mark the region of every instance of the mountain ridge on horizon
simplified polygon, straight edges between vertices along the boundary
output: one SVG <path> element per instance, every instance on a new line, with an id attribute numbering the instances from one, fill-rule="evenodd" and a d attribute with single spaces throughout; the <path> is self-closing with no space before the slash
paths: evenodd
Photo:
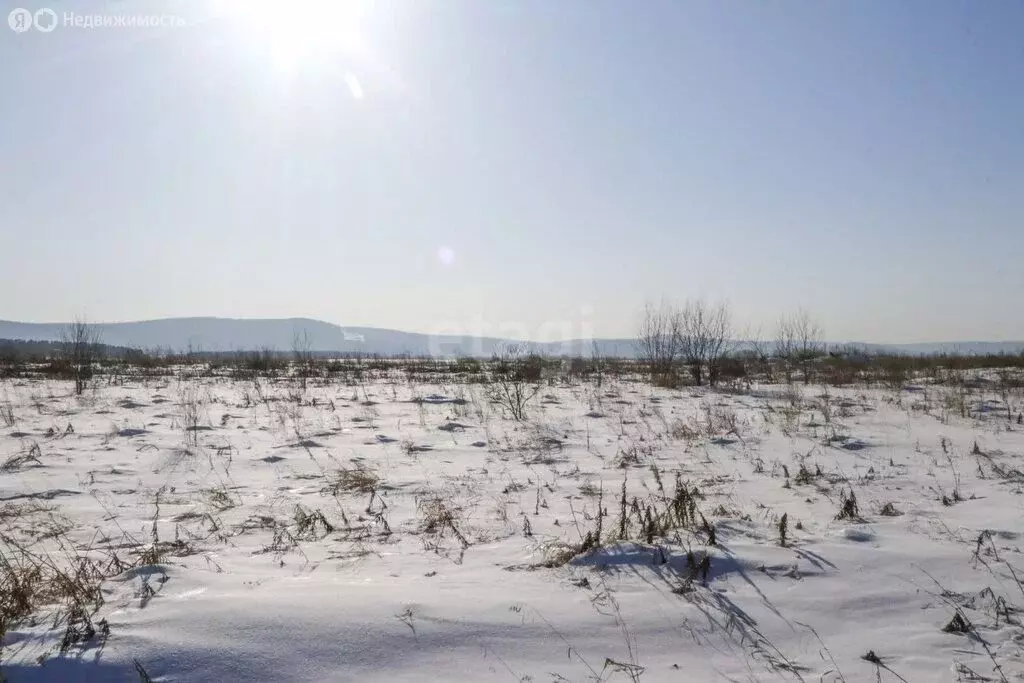
<path id="1" fill-rule="evenodd" d="M 438 335 L 364 326 L 345 326 L 306 317 L 272 318 L 232 318 L 213 316 L 195 316 L 119 322 L 90 323 L 101 330 L 102 340 L 106 344 L 144 349 L 198 350 L 216 352 L 247 351 L 268 348 L 279 350 L 290 350 L 297 335 L 308 339 L 311 351 L 386 355 L 489 356 L 507 344 L 518 344 L 552 355 L 591 355 L 595 344 L 602 355 L 631 356 L 635 354 L 634 338 L 575 339 L 541 342 L 486 336 L 462 335 Z M 831 346 L 853 347 L 871 352 L 883 351 L 916 354 L 955 352 L 970 354 L 985 353 L 1014 353 L 1024 351 L 1023 341 L 948 341 L 903 343 L 825 342 Z M 0 338 L 23 341 L 59 341 L 68 323 L 40 323 L 0 320 Z"/>

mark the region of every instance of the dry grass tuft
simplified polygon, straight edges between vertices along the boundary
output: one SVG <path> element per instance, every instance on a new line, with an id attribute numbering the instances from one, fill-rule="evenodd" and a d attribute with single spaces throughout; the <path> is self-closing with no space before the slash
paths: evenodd
<path id="1" fill-rule="evenodd" d="M 13 410 L 13 406 L 10 402 L 7 401 L 0 403 L 0 422 L 6 429 L 14 426 L 16 422 Z"/>
<path id="2" fill-rule="evenodd" d="M 10 456 L 0 467 L 0 471 L 5 472 L 13 472 L 23 468 L 31 464 L 38 466 L 43 466 L 40 460 L 41 454 L 41 450 L 37 443 L 32 442 L 27 450 Z"/>
<path id="3" fill-rule="evenodd" d="M 344 493 L 372 493 L 380 487 L 381 481 L 377 473 L 362 465 L 348 469 L 344 468 L 337 470 L 333 477 L 328 479 L 328 485 L 325 490 L 333 495 L 338 495 Z"/>
<path id="4" fill-rule="evenodd" d="M 426 535 L 435 536 L 439 542 L 448 531 L 455 537 L 464 549 L 469 547 L 470 543 L 460 528 L 462 524 L 462 515 L 461 510 L 453 505 L 452 501 L 441 496 L 431 496 L 417 501 L 417 508 L 422 518 L 420 524 L 420 532 Z"/>

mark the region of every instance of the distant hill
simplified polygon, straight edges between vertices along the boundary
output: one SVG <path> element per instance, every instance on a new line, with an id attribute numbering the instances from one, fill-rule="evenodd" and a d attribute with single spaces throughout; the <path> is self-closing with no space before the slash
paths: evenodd
<path id="1" fill-rule="evenodd" d="M 103 344 L 151 350 L 222 352 L 267 349 L 291 351 L 296 335 L 308 338 L 312 351 L 387 355 L 488 356 L 509 343 L 524 343 L 489 337 L 430 335 L 367 327 L 346 327 L 307 318 L 271 319 L 239 319 L 197 317 L 99 324 Z M 1024 341 L 1014 342 L 943 342 L 924 344 L 885 345 L 856 343 L 838 346 L 853 346 L 868 352 L 898 352 L 912 354 L 955 352 L 966 354 L 987 353 L 1015 353 L 1024 350 Z M 590 355 L 595 346 L 602 355 L 627 357 L 635 354 L 633 339 L 599 339 L 525 344 L 530 348 L 549 355 Z M 66 324 L 0 321 L 0 339 L 48 341 L 59 341 Z"/>
<path id="2" fill-rule="evenodd" d="M 148 321 L 97 324 L 104 344 L 151 350 L 222 352 L 268 349 L 290 351 L 297 336 L 308 339 L 312 351 L 388 355 L 489 356 L 509 342 L 500 338 L 424 334 L 365 327 L 345 327 L 307 318 L 273 319 L 173 318 Z M 59 341 L 67 324 L 0 321 L 0 339 L 48 341 Z M 590 353 L 590 341 L 529 345 L 547 353 L 567 354 Z M 631 354 L 633 342 L 606 340 L 602 351 Z"/>
<path id="3" fill-rule="evenodd" d="M 415 354 L 455 355 L 461 353 L 468 355 L 489 354 L 500 344 L 500 340 L 466 337 L 430 337 L 426 335 L 373 328 L 346 327 L 304 318 L 276 319 L 172 318 L 147 321 L 97 324 L 104 343 L 150 350 L 162 349 L 216 352 L 254 350 L 267 348 L 282 351 L 291 350 L 296 335 L 307 338 L 312 350 L 352 353 L 371 353 L 390 355 L 406 353 Z M 0 321 L 0 338 L 47 341 L 59 340 L 66 324 L 43 324 Z"/>

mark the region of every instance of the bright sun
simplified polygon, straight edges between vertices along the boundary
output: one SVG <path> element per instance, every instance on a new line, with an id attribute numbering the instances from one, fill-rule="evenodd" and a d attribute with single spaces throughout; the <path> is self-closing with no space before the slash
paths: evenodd
<path id="1" fill-rule="evenodd" d="M 227 15 L 241 22 L 243 28 L 268 48 L 275 67 L 292 68 L 324 54 L 356 46 L 359 39 L 359 25 L 369 0 L 292 0 L 285 2 L 278 0 L 219 0 Z"/>

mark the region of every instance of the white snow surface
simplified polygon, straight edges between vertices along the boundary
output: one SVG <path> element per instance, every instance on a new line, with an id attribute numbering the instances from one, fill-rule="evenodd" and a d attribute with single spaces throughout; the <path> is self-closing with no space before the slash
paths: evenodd
<path id="1" fill-rule="evenodd" d="M 964 416 L 950 408 L 949 390 L 925 385 L 914 390 L 763 386 L 735 393 L 656 389 L 638 381 L 543 386 L 523 421 L 512 420 L 478 385 L 411 384 L 397 374 L 352 386 L 318 383 L 301 392 L 294 379 L 262 384 L 217 377 L 129 379 L 72 397 L 66 382 L 12 379 L 0 384 L 0 404 L 10 403 L 15 423 L 0 431 L 0 463 L 38 448 L 38 458 L 0 470 L 0 531 L 59 561 L 70 562 L 67 543 L 86 553 L 116 552 L 134 567 L 103 581 L 104 603 L 92 619 L 108 621 L 110 632 L 58 652 L 65 626 L 56 607 L 10 628 L 3 641 L 0 675 L 8 682 L 135 681 L 180 681 L 876 681 L 1024 680 L 1021 552 L 1024 431 L 993 396 L 974 394 Z M 700 490 L 699 511 L 716 534 L 714 547 L 702 525 L 667 532 L 646 543 L 631 520 L 626 540 L 618 541 L 623 481 L 629 506 L 663 500 L 653 469 L 670 497 L 677 478 Z M 596 526 L 599 499 L 604 507 L 602 548 L 577 555 L 568 549 Z M 341 469 L 376 480 L 374 490 L 331 489 Z M 692 579 L 687 553 L 711 558 L 707 581 Z M 860 519 L 837 519 L 843 494 L 855 492 Z M 958 609 L 972 624 L 970 633 L 943 632 Z M 328 521 L 303 532 L 296 520 L 296 508 Z M 441 505 L 458 531 L 425 521 Z M 138 564 L 137 557 L 157 541 L 159 564 Z M 780 545 L 779 522 L 787 515 L 788 542 Z"/>

